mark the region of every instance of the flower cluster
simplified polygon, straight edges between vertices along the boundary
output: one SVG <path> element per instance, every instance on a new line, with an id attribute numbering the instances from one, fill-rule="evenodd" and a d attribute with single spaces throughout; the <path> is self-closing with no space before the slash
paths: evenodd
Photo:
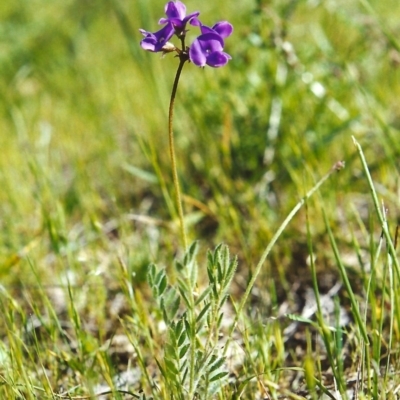
<path id="1" fill-rule="evenodd" d="M 140 44 L 143 49 L 152 52 L 161 52 L 166 53 L 175 51 L 184 59 L 188 59 L 196 65 L 200 67 L 207 65 L 215 68 L 224 66 L 231 59 L 230 55 L 224 52 L 224 39 L 231 35 L 233 31 L 233 27 L 228 21 L 221 21 L 210 27 L 202 24 L 198 18 L 200 13 L 196 11 L 186 16 L 186 7 L 181 1 L 168 1 L 165 7 L 165 13 L 167 17 L 159 19 L 159 24 L 165 26 L 158 31 L 153 33 L 140 29 L 140 31 L 144 37 Z M 193 26 L 200 27 L 201 34 L 194 41 L 189 48 L 185 46 L 186 26 L 188 23 Z M 175 35 L 180 39 L 182 46 L 181 50 L 168 41 Z"/>

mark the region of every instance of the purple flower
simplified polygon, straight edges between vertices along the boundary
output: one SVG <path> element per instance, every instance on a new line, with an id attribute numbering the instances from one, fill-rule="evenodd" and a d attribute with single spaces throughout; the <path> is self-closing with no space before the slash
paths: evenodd
<path id="1" fill-rule="evenodd" d="M 194 19 L 193 24 L 200 26 L 202 34 L 198 37 L 195 40 L 190 47 L 189 52 L 189 57 L 192 62 L 199 67 L 203 67 L 206 65 L 217 68 L 226 65 L 231 58 L 231 56 L 223 51 L 224 47 L 224 39 L 232 34 L 233 28 L 231 24 L 226 21 L 219 22 L 211 28 L 201 24 L 200 20 Z"/>
<path id="2" fill-rule="evenodd" d="M 168 40 L 172 37 L 174 33 L 174 29 L 171 23 L 168 24 L 158 31 L 154 33 L 148 32 L 142 29 L 139 30 L 145 38 L 140 42 L 141 47 L 146 50 L 153 52 L 165 51 L 168 46 Z"/>
<path id="3" fill-rule="evenodd" d="M 140 28 L 139 30 L 145 38 L 139 43 L 144 50 L 155 52 L 168 52 L 176 50 L 176 47 L 169 43 L 168 40 L 175 34 L 180 37 L 186 34 L 186 24 L 196 18 L 196 27 L 201 23 L 197 19 L 199 12 L 192 13 L 186 16 L 186 7 L 181 1 L 169 1 L 165 7 L 165 12 L 168 18 L 162 18 L 159 20 L 159 24 L 166 24 L 163 28 L 158 31 L 153 33 Z"/>
<path id="4" fill-rule="evenodd" d="M 186 17 L 186 6 L 182 2 L 178 1 L 171 1 L 166 4 L 165 9 L 165 13 L 167 16 L 167 18 L 162 18 L 159 20 L 159 24 L 170 23 L 174 27 L 176 35 L 179 36 L 185 33 L 186 23 L 190 22 L 200 14 L 199 12 L 195 12 L 190 14 Z"/>
<path id="5" fill-rule="evenodd" d="M 233 30 L 233 26 L 227 21 L 221 21 L 210 27 L 202 24 L 198 18 L 200 13 L 196 11 L 186 16 L 186 7 L 181 1 L 177 0 L 168 2 L 165 7 L 166 18 L 161 18 L 158 23 L 166 25 L 158 31 L 153 33 L 140 28 L 140 31 L 144 38 L 140 43 L 141 47 L 145 50 L 164 53 L 176 51 L 180 58 L 181 62 L 187 61 L 188 59 L 198 66 L 203 67 L 206 65 L 217 68 L 226 65 L 231 58 L 230 55 L 224 52 L 224 40 L 232 34 Z M 186 27 L 187 23 L 200 27 L 201 34 L 197 37 L 189 48 L 185 45 L 184 40 L 186 33 Z M 182 48 L 180 49 L 168 42 L 175 33 L 181 40 Z"/>

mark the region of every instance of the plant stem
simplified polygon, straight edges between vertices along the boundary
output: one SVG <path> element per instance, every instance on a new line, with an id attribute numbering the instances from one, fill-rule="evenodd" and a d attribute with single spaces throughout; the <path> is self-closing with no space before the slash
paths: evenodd
<path id="1" fill-rule="evenodd" d="M 394 264 L 395 270 L 398 280 L 400 280 L 400 264 L 396 254 L 396 250 L 394 245 L 394 241 L 392 240 L 386 220 L 381 208 L 375 188 L 363 151 L 360 144 L 356 140 L 354 136 L 352 136 L 353 141 L 356 147 L 365 173 L 372 197 L 375 208 L 377 214 L 382 227 L 383 236 L 385 237 L 386 241 L 386 246 Z"/>
<path id="2" fill-rule="evenodd" d="M 169 147 L 171 160 L 173 180 L 174 187 L 175 193 L 175 199 L 180 223 L 181 237 L 185 251 L 187 248 L 187 241 L 184 223 L 182 202 L 177 170 L 177 166 L 175 153 L 173 131 L 173 124 L 174 104 L 180 76 L 185 62 L 186 62 L 188 58 L 180 57 L 180 62 L 176 74 L 171 95 L 169 107 L 168 127 L 169 139 Z"/>

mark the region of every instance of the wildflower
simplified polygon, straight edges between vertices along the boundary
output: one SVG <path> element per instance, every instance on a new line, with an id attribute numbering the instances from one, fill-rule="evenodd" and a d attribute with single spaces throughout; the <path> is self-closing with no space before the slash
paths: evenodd
<path id="1" fill-rule="evenodd" d="M 174 29 L 171 23 L 168 24 L 158 31 L 154 33 L 148 32 L 142 29 L 139 30 L 145 38 L 140 42 L 141 47 L 146 50 L 153 52 L 165 51 L 165 48 L 170 45 L 168 41 L 174 34 Z"/>
<path id="2" fill-rule="evenodd" d="M 231 56 L 223 51 L 224 47 L 224 39 L 232 34 L 233 28 L 231 24 L 226 21 L 219 22 L 212 27 L 211 28 L 202 24 L 199 20 L 195 19 L 194 24 L 200 27 L 202 34 L 198 37 L 195 40 L 190 47 L 189 52 L 189 58 L 196 66 L 204 67 L 206 64 L 215 68 L 224 66 L 231 58 Z"/>
<path id="3" fill-rule="evenodd" d="M 192 23 L 192 20 L 196 18 L 201 13 L 197 12 L 194 12 L 186 16 L 186 6 L 182 2 L 178 1 L 171 1 L 166 4 L 165 9 L 165 13 L 167 16 L 167 18 L 162 18 L 159 20 L 159 24 L 165 24 L 163 23 L 171 24 L 175 30 L 175 34 L 179 37 L 181 37 L 181 35 L 185 35 L 186 31 L 185 29 L 188 22 Z"/>
<path id="4" fill-rule="evenodd" d="M 153 33 L 140 28 L 140 31 L 145 38 L 139 43 L 144 50 L 167 53 L 176 51 L 182 63 L 190 60 L 196 65 L 202 67 L 208 65 L 215 68 L 224 66 L 231 59 L 230 55 L 224 52 L 224 40 L 232 34 L 233 30 L 233 26 L 227 21 L 221 21 L 210 27 L 202 24 L 198 18 L 200 13 L 196 11 L 186 16 L 186 7 L 181 1 L 177 0 L 168 2 L 165 7 L 166 18 L 161 18 L 158 23 L 166 25 L 158 31 Z M 186 27 L 187 23 L 200 27 L 201 34 L 194 41 L 190 47 L 185 46 Z M 181 40 L 181 48 L 178 48 L 168 41 L 175 35 Z"/>
<path id="5" fill-rule="evenodd" d="M 181 1 L 177 0 L 168 2 L 165 7 L 165 13 L 167 17 L 159 19 L 159 24 L 165 24 L 165 26 L 158 31 L 153 33 L 142 29 L 139 30 L 144 37 L 140 43 L 141 47 L 145 50 L 155 52 L 163 52 L 163 54 L 171 52 L 176 52 L 179 59 L 179 65 L 177 69 L 171 95 L 169 108 L 168 123 L 169 149 L 171 158 L 176 205 L 180 222 L 182 241 L 185 249 L 187 248 L 187 244 L 180 189 L 179 185 L 174 146 L 173 131 L 173 113 L 175 100 L 180 77 L 184 64 L 188 61 L 192 61 L 196 66 L 204 67 L 206 64 L 215 68 L 224 66 L 232 57 L 223 51 L 224 47 L 224 39 L 231 35 L 233 28 L 231 24 L 226 21 L 219 22 L 212 27 L 205 26 L 199 21 L 198 17 L 200 13 L 196 12 L 186 15 L 186 7 Z M 200 28 L 201 34 L 194 41 L 190 47 L 186 46 L 185 41 L 187 32 L 186 27 L 187 23 Z M 177 47 L 168 40 L 175 35 L 180 39 L 180 48 Z"/>
<path id="6" fill-rule="evenodd" d="M 167 41 L 175 34 L 181 38 L 186 34 L 186 24 L 191 21 L 199 15 L 199 12 L 192 13 L 186 16 L 186 7 L 181 1 L 169 1 L 165 7 L 165 12 L 168 18 L 162 18 L 159 20 L 159 24 L 166 24 L 165 26 L 155 33 L 149 32 L 143 29 L 138 29 L 145 37 L 140 44 L 143 49 L 153 52 L 158 52 L 163 51 L 164 53 L 176 50 L 176 48 Z"/>

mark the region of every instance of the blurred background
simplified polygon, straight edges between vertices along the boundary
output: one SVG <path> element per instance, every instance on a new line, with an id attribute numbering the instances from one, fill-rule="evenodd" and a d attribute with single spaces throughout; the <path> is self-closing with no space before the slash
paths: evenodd
<path id="1" fill-rule="evenodd" d="M 335 175 L 293 220 L 276 247 L 259 286 L 274 289 L 277 282 L 288 289 L 307 269 L 306 219 L 310 224 L 320 271 L 328 271 L 333 265 L 321 212 L 326 211 L 343 255 L 356 240 L 367 249 L 370 232 L 379 240 L 380 228 L 374 220 L 370 195 L 351 136 L 362 144 L 373 177 L 388 213 L 390 227 L 393 232 L 399 216 L 400 124 L 400 3 L 396 0 L 297 0 L 246 0 L 227 2 L 185 1 L 188 13 L 198 10 L 203 23 L 210 26 L 223 19 L 234 24 L 234 34 L 226 40 L 226 50 L 233 58 L 226 67 L 201 69 L 186 63 L 176 101 L 174 126 L 179 173 L 184 199 L 184 209 L 190 240 L 199 240 L 204 250 L 224 241 L 239 258 L 239 270 L 245 280 L 277 228 L 296 203 L 338 160 L 346 161 L 346 168 Z M 32 267 L 48 283 L 68 272 L 78 285 L 107 274 L 112 276 L 117 257 L 122 256 L 140 284 L 150 261 L 168 266 L 180 251 L 178 220 L 174 207 L 167 130 L 168 101 L 178 62 L 170 53 L 164 57 L 141 50 L 139 28 L 156 32 L 158 19 L 164 16 L 164 1 L 154 0 L 16 0 L 0 2 L 0 276 L 3 283 L 28 285 L 33 278 Z M 198 34 L 195 27 L 190 28 L 187 44 Z M 349 257 L 349 267 L 360 268 L 355 257 Z"/>

